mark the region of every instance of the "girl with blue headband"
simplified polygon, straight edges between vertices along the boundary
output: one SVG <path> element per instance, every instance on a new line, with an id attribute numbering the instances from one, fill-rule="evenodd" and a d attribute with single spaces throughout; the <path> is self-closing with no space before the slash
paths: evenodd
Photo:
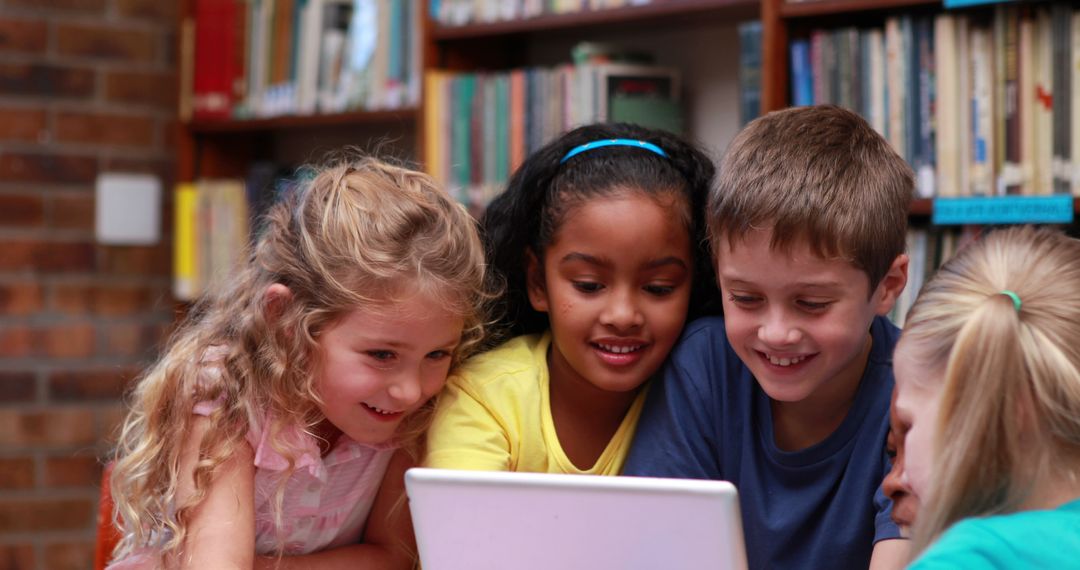
<path id="1" fill-rule="evenodd" d="M 673 135 L 632 125 L 610 124 L 582 127 L 567 133 L 530 156 L 513 176 L 506 191 L 491 203 L 482 221 L 482 235 L 492 275 L 504 289 L 498 339 L 506 342 L 464 364 L 449 380 L 428 433 L 427 466 L 464 469 L 617 475 L 621 471 L 651 378 L 660 369 L 689 317 L 720 306 L 705 237 L 704 203 L 716 169 L 700 150 Z"/>

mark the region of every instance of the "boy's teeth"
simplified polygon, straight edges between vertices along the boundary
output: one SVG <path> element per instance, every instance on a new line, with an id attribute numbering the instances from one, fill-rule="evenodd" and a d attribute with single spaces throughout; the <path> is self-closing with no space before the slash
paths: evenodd
<path id="1" fill-rule="evenodd" d="M 806 356 L 801 356 L 790 358 L 780 358 L 769 355 L 766 355 L 770 362 L 775 365 L 782 366 L 789 366 L 793 364 L 796 364 L 805 360 Z"/>
<path id="2" fill-rule="evenodd" d="M 603 344 L 598 344 L 602 349 L 609 352 L 622 354 L 632 352 L 640 349 L 642 347 L 640 345 L 631 347 L 632 346 L 615 346 Z"/>

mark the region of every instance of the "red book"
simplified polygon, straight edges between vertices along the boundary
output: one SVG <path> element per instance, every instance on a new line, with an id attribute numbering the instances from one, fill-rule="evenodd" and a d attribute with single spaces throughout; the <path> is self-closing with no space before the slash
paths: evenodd
<path id="1" fill-rule="evenodd" d="M 245 21 L 238 0 L 196 0 L 195 19 L 194 74 L 192 84 L 192 112 L 195 119 L 225 119 L 231 116 L 233 108 L 243 94 L 244 76 L 244 39 Z"/>

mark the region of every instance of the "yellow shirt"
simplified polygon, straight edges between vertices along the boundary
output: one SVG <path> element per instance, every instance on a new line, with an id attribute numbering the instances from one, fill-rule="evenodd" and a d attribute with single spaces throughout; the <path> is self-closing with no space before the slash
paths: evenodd
<path id="1" fill-rule="evenodd" d="M 472 358 L 451 375 L 441 396 L 428 433 L 425 465 L 436 468 L 581 474 L 618 475 L 625 461 L 643 405 L 646 389 L 637 396 L 615 434 L 595 464 L 588 470 L 580 470 L 568 459 L 559 442 L 551 414 L 547 353 L 551 338 L 549 333 L 519 336 L 490 351 Z"/>

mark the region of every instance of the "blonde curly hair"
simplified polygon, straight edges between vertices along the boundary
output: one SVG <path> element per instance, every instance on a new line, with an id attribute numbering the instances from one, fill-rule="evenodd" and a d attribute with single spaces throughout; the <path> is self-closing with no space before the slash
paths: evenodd
<path id="1" fill-rule="evenodd" d="M 129 396 L 130 410 L 122 426 L 110 482 L 116 505 L 115 515 L 124 535 L 113 555 L 120 558 L 143 546 L 154 546 L 164 559 L 184 542 L 187 519 L 204 498 L 217 470 L 245 441 L 252 418 L 266 417 L 271 438 L 289 425 L 300 425 L 311 431 L 322 419 L 312 373 L 317 367 L 319 333 L 351 310 L 378 307 L 403 287 L 418 288 L 464 319 L 463 339 L 452 358 L 455 364 L 471 353 L 482 339 L 492 294 L 486 292 L 483 254 L 474 220 L 427 175 L 368 157 L 351 157 L 307 170 L 309 180 L 270 210 L 238 276 L 198 301 L 165 347 L 162 357 L 140 377 Z M 208 416 L 209 428 L 199 447 L 199 460 L 194 471 L 195 494 L 177 505 L 180 454 L 191 427 L 196 402 L 218 401 L 221 405 Z M 417 455 L 433 402 L 409 417 L 398 432 L 399 443 Z M 276 282 L 288 286 L 292 300 L 268 319 L 265 291 Z M 279 523 L 284 484 L 301 450 L 276 449 L 291 462 L 278 488 L 275 515 Z M 205 382 L 208 353 L 214 355 L 215 382 Z"/>

